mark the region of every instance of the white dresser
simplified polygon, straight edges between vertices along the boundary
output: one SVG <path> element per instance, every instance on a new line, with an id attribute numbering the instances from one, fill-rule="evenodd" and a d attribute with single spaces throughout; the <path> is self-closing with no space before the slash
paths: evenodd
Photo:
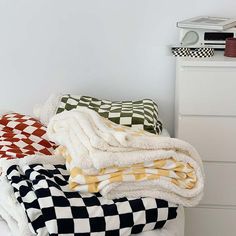
<path id="1" fill-rule="evenodd" d="M 194 208 L 186 209 L 186 223 L 185 236 L 236 236 L 236 58 L 225 58 L 222 53 L 218 52 L 214 57 L 201 59 L 193 58 L 178 58 L 176 68 L 176 90 L 175 123 L 175 137 L 185 140 L 194 145 L 199 152 L 204 162 L 206 178 L 205 192 L 204 197 L 199 206 Z"/>

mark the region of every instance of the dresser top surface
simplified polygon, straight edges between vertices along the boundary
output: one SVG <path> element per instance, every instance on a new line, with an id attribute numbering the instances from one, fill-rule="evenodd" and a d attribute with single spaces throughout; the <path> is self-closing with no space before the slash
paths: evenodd
<path id="1" fill-rule="evenodd" d="M 226 66 L 231 66 L 236 67 L 236 56 L 235 58 L 231 57 L 226 57 L 224 56 L 224 52 L 220 51 L 216 51 L 214 55 L 214 56 L 206 58 L 197 58 L 185 57 L 181 57 L 177 58 L 177 62 L 184 66 L 187 65 L 191 66 L 192 65 L 206 66 L 210 65 L 219 66 L 223 65 Z"/>

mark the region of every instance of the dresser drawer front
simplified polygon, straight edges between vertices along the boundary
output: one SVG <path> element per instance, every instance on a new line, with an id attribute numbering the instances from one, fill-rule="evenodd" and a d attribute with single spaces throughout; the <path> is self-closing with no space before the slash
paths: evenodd
<path id="1" fill-rule="evenodd" d="M 220 209 L 195 208 L 187 208 L 189 209 L 185 209 L 185 220 L 186 218 L 185 227 L 185 235 L 188 236 L 224 236 L 222 235 L 229 236 L 235 236 L 236 232 L 236 225 L 235 221 L 236 217 L 236 210 Z"/>
<path id="2" fill-rule="evenodd" d="M 226 161 L 236 162 L 236 155 L 235 151 L 236 145 L 236 117 L 221 117 L 193 116 L 179 116 L 177 123 L 177 130 L 176 137 L 187 141 L 196 147 L 196 148 L 201 155 L 202 159 L 208 161 Z"/>
<path id="3" fill-rule="evenodd" d="M 223 68 L 209 67 L 205 68 L 201 67 L 183 67 L 177 72 L 178 84 L 177 82 L 179 97 L 179 110 L 180 114 L 191 115 L 213 115 L 232 116 L 236 116 L 236 73 L 236 68 Z"/>
<path id="4" fill-rule="evenodd" d="M 236 209 L 236 182 L 235 184 L 236 178 L 236 163 L 204 163 L 204 167 L 205 171 L 206 179 L 205 183 L 204 196 L 200 204 L 209 205 L 233 206 L 235 206 Z"/>

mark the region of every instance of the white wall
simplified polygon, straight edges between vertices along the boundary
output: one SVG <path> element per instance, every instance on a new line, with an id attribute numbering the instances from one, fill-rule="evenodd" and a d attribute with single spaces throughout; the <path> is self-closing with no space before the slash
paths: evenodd
<path id="1" fill-rule="evenodd" d="M 31 113 L 33 104 L 42 102 L 51 92 L 69 92 L 90 95 L 113 100 L 130 99 L 136 99 L 148 97 L 157 101 L 160 108 L 160 114 L 169 130 L 173 132 L 174 90 L 174 81 L 175 77 L 174 60 L 171 56 L 167 56 L 166 45 L 176 43 L 178 32 L 175 26 L 177 20 L 199 15 L 236 16 L 236 0 L 223 0 L 219 2 L 215 0 L 198 0 L 194 1 L 186 0 L 99 0 L 43 0 L 37 1 L 27 0 L 0 0 L 0 79 L 1 83 L 0 98 L 0 108 L 7 108 L 22 112 Z"/>

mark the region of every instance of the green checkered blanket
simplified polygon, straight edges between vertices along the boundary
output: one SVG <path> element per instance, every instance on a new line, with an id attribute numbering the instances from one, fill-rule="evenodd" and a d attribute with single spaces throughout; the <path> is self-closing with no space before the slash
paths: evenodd
<path id="1" fill-rule="evenodd" d="M 137 101 L 127 101 L 113 102 L 106 100 L 102 100 L 87 96 L 78 96 L 72 95 L 66 94 L 68 95 L 63 95 L 60 102 L 56 113 L 60 113 L 66 110 L 71 110 L 76 108 L 80 106 L 84 106 L 89 108 L 99 113 L 103 117 L 107 118 L 115 123 L 134 128 L 136 131 L 141 129 L 156 134 L 160 134 L 162 130 L 162 124 L 158 117 L 158 109 L 157 104 L 153 101 L 149 99 L 145 99 Z"/>

